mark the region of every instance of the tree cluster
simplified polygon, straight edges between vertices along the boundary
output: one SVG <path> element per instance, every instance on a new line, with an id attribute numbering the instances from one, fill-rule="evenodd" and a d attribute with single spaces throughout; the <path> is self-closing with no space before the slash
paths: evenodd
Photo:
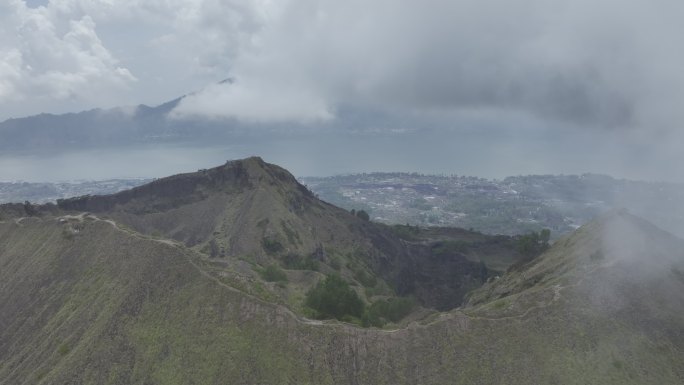
<path id="1" fill-rule="evenodd" d="M 388 299 L 376 301 L 367 309 L 362 318 L 362 322 L 364 326 L 370 326 L 381 327 L 388 322 L 398 322 L 412 311 L 416 305 L 415 299 L 411 297 L 396 297 Z"/>
<path id="2" fill-rule="evenodd" d="M 542 253 L 549 247 L 550 233 L 550 229 L 544 229 L 539 232 L 533 232 L 520 236 L 517 241 L 517 249 L 524 257 L 534 257 Z"/>
<path id="3" fill-rule="evenodd" d="M 329 318 L 344 319 L 348 317 L 362 317 L 365 306 L 362 300 L 343 278 L 336 274 L 331 274 L 306 293 L 305 305 L 316 311 L 316 317 L 322 319 Z"/>
<path id="4" fill-rule="evenodd" d="M 386 299 L 377 300 L 367 307 L 362 300 L 343 278 L 336 274 L 331 274 L 306 293 L 305 305 L 315 311 L 315 317 L 321 319 L 331 318 L 360 324 L 366 327 L 372 326 L 381 327 L 388 322 L 398 322 L 412 311 L 416 305 L 415 299 L 411 297 L 394 297 Z"/>
<path id="5" fill-rule="evenodd" d="M 260 274 L 265 281 L 270 282 L 286 282 L 288 281 L 286 273 L 276 265 L 270 264 L 260 271 Z"/>

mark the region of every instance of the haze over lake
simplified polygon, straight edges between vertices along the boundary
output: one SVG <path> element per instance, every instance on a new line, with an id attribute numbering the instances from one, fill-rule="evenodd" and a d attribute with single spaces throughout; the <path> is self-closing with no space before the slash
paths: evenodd
<path id="1" fill-rule="evenodd" d="M 323 133 L 264 136 L 238 140 L 231 144 L 198 145 L 170 144 L 143 145 L 98 149 L 87 149 L 26 154 L 0 153 L 0 179 L 5 180 L 44 181 L 87 180 L 119 178 L 153 178 L 215 166 L 223 163 L 227 160 L 259 155 L 270 161 L 285 166 L 297 176 L 320 176 L 377 171 L 417 172 L 427 174 L 445 174 L 468 175 L 493 178 L 525 174 L 578 174 L 590 172 L 641 180 L 661 180 L 682 181 L 676 174 L 665 168 L 660 176 L 641 172 L 659 160 L 628 158 L 611 155 L 611 143 L 599 141 L 595 142 L 574 136 L 565 140 L 565 149 L 548 145 L 550 139 L 540 135 L 512 136 L 505 132 L 460 131 L 440 132 L 424 130 L 419 132 L 344 134 Z"/>

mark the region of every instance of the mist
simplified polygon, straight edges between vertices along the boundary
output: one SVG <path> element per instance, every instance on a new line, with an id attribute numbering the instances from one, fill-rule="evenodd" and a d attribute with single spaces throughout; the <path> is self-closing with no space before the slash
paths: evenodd
<path id="1" fill-rule="evenodd" d="M 683 142 L 681 101 L 684 96 L 681 45 L 681 2 L 613 1 L 523 1 L 518 3 L 432 0 L 425 5 L 408 2 L 314 1 L 254 2 L 185 0 L 166 2 L 75 0 L 29 1 L 12 0 L 2 4 L 0 54 L 0 120 L 49 112 L 72 112 L 145 103 L 153 105 L 188 95 L 167 117 L 175 122 L 189 121 L 196 128 L 209 121 L 227 126 L 243 125 L 258 139 L 246 144 L 235 138 L 205 143 L 206 148 L 170 149 L 166 157 L 153 147 L 146 155 L 139 149 L 130 150 L 139 162 L 114 167 L 87 156 L 87 146 L 63 157 L 45 154 L 43 150 L 17 158 L 2 150 L 2 179 L 103 178 L 130 175 L 155 177 L 254 153 L 290 168 L 296 175 L 324 175 L 362 171 L 395 170 L 501 177 L 520 174 L 593 172 L 641 180 L 684 181 L 684 158 L 678 144 Z M 127 161 L 110 148 L 104 157 L 113 163 Z M 241 147 L 219 156 L 215 147 Z M 304 126 L 308 135 L 290 135 Z M 66 165 L 56 172 L 50 162 Z"/>
<path id="2" fill-rule="evenodd" d="M 609 213 L 598 219 L 587 231 L 595 232 L 594 236 L 598 242 L 582 245 L 596 248 L 591 255 L 583 255 L 578 257 L 585 265 L 573 290 L 588 298 L 592 310 L 606 317 L 621 317 L 629 321 L 636 318 L 632 313 L 639 308 L 643 317 L 653 317 L 657 314 L 669 313 L 678 316 L 676 322 L 684 321 L 680 311 L 684 304 L 681 287 L 684 282 L 684 241 L 642 219 L 622 210 Z M 660 300 L 654 302 L 654 297 Z"/>
<path id="3" fill-rule="evenodd" d="M 589 138 L 566 138 L 563 151 L 554 145 L 555 139 L 542 132 L 516 137 L 506 130 L 483 132 L 479 130 L 426 130 L 417 131 L 368 133 L 349 133 L 321 132 L 310 134 L 299 133 L 241 138 L 225 144 L 221 140 L 211 144 L 156 144 L 69 150 L 14 153 L 6 152 L 0 155 L 0 180 L 59 181 L 79 179 L 100 180 L 114 178 L 154 178 L 216 166 L 228 160 L 257 155 L 269 162 L 281 165 L 297 176 L 323 176 L 380 171 L 413 172 L 428 174 L 462 175 L 501 179 L 507 176 L 534 174 L 579 174 L 590 172 L 640 180 L 681 180 L 667 170 L 657 174 L 647 173 L 649 161 L 644 161 L 629 170 L 622 166 L 632 158 L 610 156 L 610 150 L 619 151 L 615 146 L 603 148 L 603 143 L 596 143 Z"/>

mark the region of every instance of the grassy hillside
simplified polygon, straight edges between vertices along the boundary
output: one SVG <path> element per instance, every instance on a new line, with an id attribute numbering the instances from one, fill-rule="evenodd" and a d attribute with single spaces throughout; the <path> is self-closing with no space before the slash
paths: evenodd
<path id="1" fill-rule="evenodd" d="M 285 307 L 272 304 L 235 289 L 202 268 L 203 255 L 174 242 L 153 239 L 93 217 L 8 220 L 0 225 L 0 384 L 276 384 L 285 383 L 308 384 L 589 384 L 679 384 L 684 378 L 684 315 L 683 242 L 630 216 L 621 214 L 597 221 L 564 240 L 520 270 L 512 271 L 473 294 L 467 307 L 413 322 L 406 327 L 393 330 L 363 329 L 336 322 L 311 321 L 295 315 Z M 628 232 L 627 241 L 614 243 Z"/>

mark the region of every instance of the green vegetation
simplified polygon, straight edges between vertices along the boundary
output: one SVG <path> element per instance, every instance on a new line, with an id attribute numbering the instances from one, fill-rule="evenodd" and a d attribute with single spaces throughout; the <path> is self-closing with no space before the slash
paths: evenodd
<path id="1" fill-rule="evenodd" d="M 361 210 L 351 209 L 350 211 L 351 215 L 353 215 L 366 221 L 370 221 L 370 217 L 367 211 L 363 210 Z"/>
<path id="2" fill-rule="evenodd" d="M 256 223 L 256 225 L 259 229 L 264 230 L 265 230 L 270 221 L 268 218 L 264 218 Z"/>
<path id="3" fill-rule="evenodd" d="M 284 249 L 283 245 L 277 240 L 265 237 L 262 240 L 262 246 L 264 250 L 265 251 L 269 254 L 276 254 L 282 252 Z"/>
<path id="4" fill-rule="evenodd" d="M 202 252 L 208 255 L 212 258 L 216 258 L 220 256 L 221 252 L 221 250 L 216 240 L 217 239 L 211 239 L 211 241 L 206 245 L 202 248 L 201 252 Z"/>
<path id="5" fill-rule="evenodd" d="M 438 241 L 431 246 L 432 252 L 436 255 L 441 255 L 457 253 L 463 253 L 467 251 L 468 243 L 463 241 Z"/>
<path id="6" fill-rule="evenodd" d="M 331 268 L 338 271 L 340 270 L 342 265 L 339 257 L 335 256 L 333 257 L 331 257 L 328 263 Z"/>
<path id="7" fill-rule="evenodd" d="M 369 215 L 366 211 L 362 210 L 360 210 L 356 212 L 356 216 L 361 219 L 367 221 L 371 220 Z"/>
<path id="8" fill-rule="evenodd" d="M 287 282 L 287 276 L 284 271 L 274 264 L 270 264 L 261 270 L 260 274 L 263 279 L 268 282 Z"/>
<path id="9" fill-rule="evenodd" d="M 336 274 L 331 274 L 306 293 L 305 305 L 312 309 L 316 312 L 316 318 L 322 319 L 331 318 L 335 318 L 339 320 L 347 320 L 350 316 L 360 318 L 363 314 L 365 306 L 363 302 L 357 294 L 342 277 Z"/>
<path id="10" fill-rule="evenodd" d="M 416 302 L 415 298 L 409 297 L 395 297 L 384 300 L 380 300 L 376 301 L 367 309 L 362 318 L 363 326 L 370 326 L 381 327 L 388 322 L 398 322 L 413 311 L 416 306 Z"/>
<path id="11" fill-rule="evenodd" d="M 306 294 L 305 304 L 314 311 L 314 316 L 319 319 L 334 318 L 340 320 L 358 322 L 359 317 L 362 325 L 366 327 L 372 326 L 381 327 L 389 322 L 398 322 L 413 311 L 417 304 L 414 297 L 393 297 L 375 301 L 367 308 L 357 294 L 343 278 L 336 274 L 331 274 L 321 281 Z"/>
<path id="12" fill-rule="evenodd" d="M 57 352 L 59 356 L 64 356 L 68 354 L 71 350 L 67 343 L 63 343 L 58 347 Z"/>
<path id="13" fill-rule="evenodd" d="M 492 304 L 492 306 L 496 309 L 502 309 L 508 306 L 508 300 L 506 299 L 499 299 L 501 300 L 494 301 Z"/>
<path id="14" fill-rule="evenodd" d="M 517 248 L 521 254 L 529 259 L 543 252 L 549 248 L 550 230 L 548 229 L 544 229 L 539 232 L 532 232 L 518 237 Z"/>
<path id="15" fill-rule="evenodd" d="M 427 237 L 405 242 L 387 226 L 369 221 L 373 207 L 357 204 L 353 213 L 356 219 L 318 200 L 298 183 L 287 171 L 253 158 L 234 162 L 195 174 L 186 174 L 160 179 L 131 191 L 124 191 L 113 195 L 76 198 L 61 202 L 59 209 L 92 212 L 99 217 L 114 220 L 122 229 L 126 224 L 132 233 L 156 234 L 159 239 L 172 239 L 218 260 L 220 268 L 235 272 L 231 281 L 240 282 L 235 275 L 245 275 L 241 270 L 248 269 L 247 275 L 252 275 L 272 263 L 286 270 L 304 270 L 328 273 L 336 271 L 353 285 L 359 283 L 359 296 L 368 289 L 377 295 L 392 295 L 383 288 L 376 288 L 379 281 L 390 287 L 406 287 L 402 294 L 413 295 L 423 305 L 445 309 L 460 305 L 464 294 L 483 283 L 474 278 L 477 274 L 477 263 L 483 261 L 494 270 L 503 271 L 519 257 L 510 243 L 500 243 L 493 237 L 482 236 L 473 241 L 474 234 L 448 231 L 432 236 L 432 229 L 415 229 L 419 236 L 426 232 Z M 289 272 L 287 290 L 271 293 L 298 309 L 302 307 L 304 292 L 312 286 L 312 275 Z M 467 252 L 458 258 L 431 258 L 430 244 L 436 241 L 457 241 L 462 238 L 470 245 Z M 243 282 L 247 292 L 257 291 L 258 282 Z M 236 266 L 235 261 L 242 259 L 252 266 Z M 439 265 L 448 259 L 452 265 L 448 270 Z M 344 268 L 352 261 L 358 266 L 351 271 Z M 451 291 L 444 293 L 444 286 L 431 284 L 440 281 Z M 444 247 L 459 247 L 448 242 Z M 266 290 L 273 289 L 273 285 L 265 285 Z M 218 270 L 216 276 L 224 275 Z"/>
<path id="16" fill-rule="evenodd" d="M 0 384 L 214 384 L 218 383 L 305 384 L 494 384 L 680 384 L 684 372 L 681 307 L 684 285 L 681 259 L 682 241 L 633 220 L 635 238 L 649 240 L 629 244 L 623 249 L 648 258 L 625 258 L 626 270 L 607 265 L 598 269 L 588 256 L 603 249 L 608 260 L 614 255 L 602 241 L 602 225 L 587 226 L 567 241 L 558 242 L 521 271 L 510 271 L 473 292 L 472 301 L 446 314 L 415 308 L 412 298 L 393 298 L 390 291 L 375 295 L 375 301 L 364 305 L 359 288 L 349 287 L 355 271 L 342 267 L 339 275 L 320 279 L 320 273 L 288 271 L 290 298 L 261 295 L 274 286 L 241 280 L 230 274 L 232 268 L 250 269 L 246 264 L 228 259 L 243 255 L 259 261 L 266 276 L 278 276 L 280 257 L 266 257 L 261 249 L 262 231 L 251 234 L 257 252 L 243 251 L 223 260 L 210 259 L 191 248 L 152 239 L 134 231 L 122 231 L 103 221 L 87 221 L 72 240 L 62 237 L 64 224 L 48 216 L 23 220 L 18 227 L 12 220 L 0 224 L 0 281 L 7 290 L 0 290 L 0 313 L 6 322 L 0 330 Z M 472 247 L 502 246 L 493 239 L 447 229 L 423 229 L 429 240 L 415 242 L 414 246 L 448 240 L 464 240 Z M 323 243 L 326 253 L 318 258 L 334 256 L 370 275 L 368 250 L 338 249 Z M 308 299 L 317 318 L 335 317 L 353 323 L 317 322 L 300 318 L 276 303 L 290 303 L 295 311 Z M 359 329 L 356 324 L 375 327 L 400 322 L 408 313 L 412 323 L 396 325 L 396 330 Z M 429 245 L 420 256 L 407 255 L 411 263 L 429 263 Z M 614 294 L 624 298 L 629 307 L 612 312 Z M 380 225 L 359 226 L 391 239 Z M 652 273 L 648 277 L 632 275 L 643 266 Z M 418 272 L 432 278 L 440 273 L 436 268 Z M 469 274 L 477 274 L 477 266 L 469 265 Z M 377 289 L 386 283 L 378 274 Z M 482 356 L 493 365 L 482 366 Z M 432 293 L 444 293 L 442 285 Z"/>
<path id="17" fill-rule="evenodd" d="M 349 264 L 350 271 L 351 269 L 354 274 L 354 278 L 366 288 L 371 288 L 376 286 L 377 282 L 377 278 L 372 274 L 370 274 L 364 269 L 357 264 L 353 262 Z"/>
<path id="18" fill-rule="evenodd" d="M 129 223 L 127 231 L 97 219 L 63 222 L 43 212 L 18 224 L 10 219 L 0 224 L 0 315 L 0 384 L 215 384 L 220 383 L 329 385 L 334 384 L 422 385 L 441 384 L 681 384 L 684 371 L 681 306 L 684 302 L 683 241 L 634 219 L 587 226 L 514 272 L 510 270 L 469 293 L 468 302 L 443 313 L 428 308 L 433 297 L 454 298 L 480 284 L 493 255 L 505 266 L 520 256 L 515 247 L 519 238 L 486 236 L 458 229 L 424 228 L 414 233 L 415 241 L 404 242 L 382 224 L 363 223 L 338 210 L 329 210 L 302 195 L 301 207 L 311 206 L 295 215 L 279 200 L 294 190 L 265 173 L 250 176 L 254 161 L 219 176 L 230 178 L 238 174 L 241 185 L 221 191 L 244 191 L 257 182 L 263 187 L 229 200 L 203 185 L 202 199 L 186 207 L 174 203 L 150 218 L 130 208 L 122 197 L 107 211 L 97 216 Z M 594 264 L 589 256 L 604 249 L 607 261 L 616 255 L 602 240 L 605 229 L 625 228 L 633 230 L 618 246 L 640 258 L 624 258 L 620 264 Z M 310 268 L 326 262 L 333 268 L 333 258 L 338 258 L 339 275 L 326 276 L 312 271 L 282 271 L 285 265 Z M 307 247 L 291 246 L 279 225 L 282 218 Z M 214 237 L 225 258 L 212 259 L 201 253 Z M 134 204 L 155 206 L 156 196 L 136 192 Z M 281 244 L 275 255 L 264 253 L 263 235 Z M 535 245 L 545 244 L 551 233 L 539 232 L 525 241 Z M 319 322 L 299 317 L 310 313 L 316 318 L 337 318 L 349 323 Z M 415 294 L 415 298 L 395 298 L 391 287 Z M 62 235 L 64 227 L 80 230 L 71 240 Z M 173 232 L 152 226 L 160 222 L 173 225 Z M 150 239 L 154 230 L 160 230 L 168 239 Z M 352 286 L 353 281 L 368 286 L 376 276 L 374 288 Z M 388 330 L 362 329 L 356 326 L 382 326 Z M 464 256 L 447 256 L 465 246 Z M 168 184 L 161 191 L 172 193 L 176 185 Z M 267 212 L 271 222 L 257 222 Z M 257 271 L 264 279 L 251 279 Z M 278 281 L 286 273 L 288 284 Z M 484 356 L 491 365 L 481 365 Z"/>
<path id="19" fill-rule="evenodd" d="M 291 228 L 285 221 L 281 221 L 281 226 L 284 232 L 285 233 L 289 243 L 294 246 L 299 245 L 301 245 L 302 242 L 300 237 L 297 231 L 291 229 Z"/>
<path id="20" fill-rule="evenodd" d="M 395 225 L 391 227 L 394 233 L 401 238 L 408 241 L 416 241 L 420 240 L 420 236 L 421 230 L 419 226 L 412 226 L 408 224 L 404 225 Z"/>
<path id="21" fill-rule="evenodd" d="M 286 269 L 297 270 L 306 270 L 319 271 L 319 262 L 315 260 L 313 256 L 302 256 L 294 253 L 290 253 L 281 257 L 282 264 Z"/>

